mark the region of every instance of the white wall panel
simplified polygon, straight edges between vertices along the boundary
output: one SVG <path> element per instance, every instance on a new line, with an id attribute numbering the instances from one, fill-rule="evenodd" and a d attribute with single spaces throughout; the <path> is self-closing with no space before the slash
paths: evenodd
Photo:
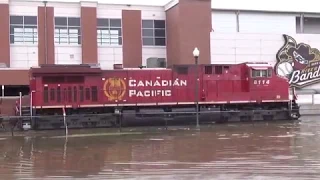
<path id="1" fill-rule="evenodd" d="M 313 100 L 313 95 L 301 94 L 302 95 L 298 95 L 297 103 L 300 104 L 312 104 Z"/>
<path id="2" fill-rule="evenodd" d="M 213 32 L 211 35 L 211 63 L 238 63 L 254 61 L 268 62 L 274 64 L 276 63 L 276 55 L 279 49 L 283 46 L 284 42 L 283 38 L 282 33 L 271 34 L 245 33 L 217 33 Z M 287 33 L 291 36 L 299 43 L 303 42 L 308 44 L 312 47 L 320 49 L 320 34 L 314 34 L 313 35 L 307 34 L 303 34 Z M 232 37 L 233 39 L 229 38 Z"/>
<path id="3" fill-rule="evenodd" d="M 236 55 L 260 55 L 260 46 L 253 46 L 249 47 L 243 47 L 245 48 L 240 47 L 236 47 Z"/>
<path id="4" fill-rule="evenodd" d="M 122 47 L 98 47 L 98 62 L 99 62 L 102 69 L 113 69 L 113 65 L 116 64 L 123 64 L 123 52 Z"/>
<path id="5" fill-rule="evenodd" d="M 82 51 L 80 46 L 72 46 L 74 47 L 66 46 L 55 46 L 55 64 L 81 64 L 82 62 Z"/>
<path id="6" fill-rule="evenodd" d="M 142 65 L 145 66 L 146 66 L 146 62 L 148 58 L 154 57 L 161 58 L 166 58 L 166 47 L 143 47 L 142 50 Z"/>
<path id="7" fill-rule="evenodd" d="M 97 9 L 97 17 L 102 18 L 121 18 L 122 16 L 122 10 L 141 10 L 141 13 L 142 19 L 165 19 L 165 12 L 163 7 L 147 6 L 134 6 L 116 5 L 98 4 Z"/>
<path id="8" fill-rule="evenodd" d="M 0 0 L 0 4 L 8 4 L 9 2 L 9 0 Z"/>
<path id="9" fill-rule="evenodd" d="M 296 33 L 296 15 L 292 14 L 269 13 L 265 12 L 246 12 L 240 11 L 239 16 L 239 32 L 244 33 Z M 237 32 L 237 17 L 235 13 L 237 11 L 229 11 L 213 10 L 212 15 L 212 27 L 214 32 L 218 33 Z"/>
<path id="10" fill-rule="evenodd" d="M 44 5 L 42 3 L 36 2 L 10 2 L 9 5 L 9 11 L 10 15 L 26 15 L 37 16 L 38 12 L 38 6 Z"/>
<path id="11" fill-rule="evenodd" d="M 122 16 L 122 10 L 120 9 L 111 9 L 107 7 L 109 6 L 103 5 L 98 5 L 97 10 L 97 18 L 121 18 Z"/>
<path id="12" fill-rule="evenodd" d="M 284 42 L 282 34 L 269 34 L 267 35 L 263 34 L 241 33 L 211 33 L 211 63 L 231 63 L 254 62 L 263 62 L 276 63 L 276 55 L 277 51 L 281 48 Z M 223 48 L 219 45 L 223 44 L 224 46 Z M 230 39 L 231 36 L 234 39 Z M 229 42 L 229 47 L 227 46 Z"/>
<path id="13" fill-rule="evenodd" d="M 11 45 L 10 48 L 10 67 L 13 68 L 25 68 L 27 69 L 33 66 L 38 66 L 38 46 L 25 46 L 15 45 Z"/>
<path id="14" fill-rule="evenodd" d="M 254 62 L 260 61 L 265 62 L 275 62 L 276 54 L 278 50 L 283 45 L 282 34 L 274 34 L 277 38 L 274 37 L 269 39 L 270 35 L 266 36 L 262 34 L 228 33 L 211 33 L 211 63 L 231 63 Z M 226 45 L 223 48 L 219 47 L 220 43 Z M 219 43 L 215 44 L 217 40 Z M 231 36 L 234 39 L 230 39 Z M 228 42 L 230 45 L 228 48 Z M 272 44 L 277 46 L 271 46 Z M 278 40 L 271 40 L 276 39 Z"/>
<path id="15" fill-rule="evenodd" d="M 236 39 L 235 42 L 235 47 L 240 48 L 244 48 L 259 47 L 261 42 L 261 41 L 258 40 L 258 41 L 255 39 Z"/>
<path id="16" fill-rule="evenodd" d="M 236 47 L 235 45 L 235 41 L 234 39 L 230 39 L 226 38 L 227 39 L 222 39 L 215 37 L 213 38 L 211 38 L 211 46 L 217 48 L 225 48 Z M 213 34 L 216 35 L 218 34 Z"/>
<path id="17" fill-rule="evenodd" d="M 211 63 L 216 64 L 235 64 L 236 62 L 236 55 L 226 54 L 218 54 L 212 53 L 211 56 Z"/>
<path id="18" fill-rule="evenodd" d="M 238 63 L 241 62 L 261 62 L 261 56 L 258 54 L 237 54 L 236 57 L 235 61 Z"/>
<path id="19" fill-rule="evenodd" d="M 215 33 L 216 32 L 237 32 L 237 23 L 236 16 L 235 12 L 227 11 L 228 12 L 218 11 L 213 11 L 212 14 L 212 27 Z"/>
<path id="20" fill-rule="evenodd" d="M 165 12 L 163 8 L 164 7 L 151 7 L 149 8 L 143 8 L 141 12 L 141 18 L 144 19 L 150 19 L 165 20 L 166 18 Z"/>
<path id="21" fill-rule="evenodd" d="M 239 31 L 243 33 L 295 33 L 296 31 L 296 17 L 292 15 L 280 14 L 269 13 L 257 12 L 258 13 L 252 12 L 240 12 L 239 17 Z"/>
<path id="22" fill-rule="evenodd" d="M 319 12 L 319 9 L 317 5 L 320 2 L 317 0 L 306 0 L 302 1 L 282 0 L 271 0 L 267 1 L 247 0 L 211 0 L 211 7 L 214 9 L 223 9 L 246 10 L 267 11 L 291 12 Z"/>
<path id="23" fill-rule="evenodd" d="M 81 7 L 80 3 L 49 3 L 51 4 L 49 5 L 54 7 L 54 16 L 71 17 L 80 17 L 81 13 Z"/>
<path id="24" fill-rule="evenodd" d="M 267 62 L 271 64 L 271 65 L 275 65 L 276 64 L 275 55 L 276 54 L 269 55 L 265 55 L 261 54 L 260 57 L 260 61 L 263 62 Z"/>
<path id="25" fill-rule="evenodd" d="M 213 47 L 212 49 L 216 50 L 214 51 L 216 52 L 212 52 L 213 54 L 218 55 L 227 55 L 225 54 L 231 55 L 235 55 L 236 53 L 236 48 L 234 47 Z"/>
<path id="26" fill-rule="evenodd" d="M 319 90 L 320 88 L 320 83 L 315 83 L 317 84 L 313 84 L 303 88 L 304 89 L 314 89 Z M 301 95 L 298 94 L 298 98 L 300 98 Z M 320 101 L 317 102 L 320 104 Z M 320 97 L 320 94 L 319 95 Z"/>

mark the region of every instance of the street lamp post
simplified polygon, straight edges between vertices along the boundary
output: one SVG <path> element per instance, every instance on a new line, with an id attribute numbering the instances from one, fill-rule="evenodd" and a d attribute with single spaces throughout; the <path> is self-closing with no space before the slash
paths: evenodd
<path id="1" fill-rule="evenodd" d="M 199 89 L 198 91 L 199 87 L 198 82 L 199 82 L 198 77 L 198 59 L 200 52 L 197 47 L 193 50 L 193 55 L 195 59 L 196 70 L 195 79 L 195 96 L 196 110 L 196 114 L 197 128 L 199 128 L 199 101 L 198 103 L 199 99 Z"/>

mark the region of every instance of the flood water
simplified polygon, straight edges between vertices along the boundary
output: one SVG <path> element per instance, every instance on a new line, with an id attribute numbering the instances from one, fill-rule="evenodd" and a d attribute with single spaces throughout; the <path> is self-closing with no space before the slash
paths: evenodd
<path id="1" fill-rule="evenodd" d="M 215 125 L 211 127 L 201 127 L 200 131 L 190 128 L 170 127 L 168 131 L 158 128 L 152 130 L 124 129 L 122 134 L 103 129 L 95 130 L 70 130 L 68 138 L 63 137 L 64 131 L 37 132 L 36 134 L 29 133 L 27 137 L 17 134 L 14 138 L 3 134 L 0 140 L 0 179 L 91 179 L 139 179 L 143 180 L 148 179 L 152 180 L 159 179 L 167 180 L 172 179 L 182 179 L 187 180 L 196 179 L 203 180 L 207 179 L 228 180 L 263 180 L 267 179 L 274 180 L 285 180 L 294 179 L 313 180 L 320 178 L 320 117 L 304 117 L 301 122 L 270 122 L 266 123 Z"/>

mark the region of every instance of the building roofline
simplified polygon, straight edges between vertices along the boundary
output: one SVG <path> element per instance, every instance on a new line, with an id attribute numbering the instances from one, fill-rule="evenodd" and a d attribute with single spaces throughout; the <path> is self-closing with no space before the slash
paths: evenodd
<path id="1" fill-rule="evenodd" d="M 291 13 L 298 14 L 302 13 L 309 14 L 316 14 L 320 15 L 320 12 L 314 12 L 310 11 L 310 12 L 297 11 L 293 11 L 277 10 L 279 11 L 275 10 L 267 10 L 251 9 L 236 9 L 220 8 L 211 8 L 213 12 L 214 11 L 232 11 L 253 12 L 257 12 L 274 13 L 282 13 L 280 14 L 287 13 L 285 14 Z"/>
<path id="2" fill-rule="evenodd" d="M 166 4 L 164 6 L 164 10 L 166 11 L 170 9 L 179 3 L 179 0 L 171 0 Z"/>
<path id="3" fill-rule="evenodd" d="M 118 3 L 117 1 L 113 2 L 107 2 L 107 3 L 95 0 L 68 0 L 66 1 L 62 0 L 6 0 L 4 1 L 13 2 L 27 2 L 40 3 L 44 3 L 44 1 L 48 2 L 47 3 L 47 4 L 54 3 L 58 3 L 73 4 L 90 3 L 92 3 L 104 5 L 111 5 L 128 6 L 137 6 L 154 7 L 165 7 L 162 5 L 150 5 L 139 3 L 135 4 L 127 3 Z M 0 2 L 3 1 L 5 0 L 0 0 Z"/>

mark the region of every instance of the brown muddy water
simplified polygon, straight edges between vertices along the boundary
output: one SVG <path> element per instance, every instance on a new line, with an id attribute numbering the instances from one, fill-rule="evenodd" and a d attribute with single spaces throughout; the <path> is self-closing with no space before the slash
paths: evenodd
<path id="1" fill-rule="evenodd" d="M 64 131 L 44 131 L 35 133 L 17 134 L 14 138 L 2 133 L 0 141 L 0 179 L 8 180 L 13 179 L 102 179 L 106 180 L 113 179 L 121 179 L 162 180 L 177 179 L 191 180 L 195 179 L 204 180 L 208 179 L 225 180 L 283 180 L 296 179 L 311 180 L 320 179 L 320 117 L 304 117 L 301 122 L 288 122 L 290 121 L 247 124 L 214 125 L 210 127 L 201 127 L 200 131 L 190 128 L 170 127 L 168 131 L 160 128 L 146 129 L 124 129 L 124 133 L 118 133 L 114 131 L 105 129 L 93 130 L 70 130 L 68 138 L 63 137 Z"/>

